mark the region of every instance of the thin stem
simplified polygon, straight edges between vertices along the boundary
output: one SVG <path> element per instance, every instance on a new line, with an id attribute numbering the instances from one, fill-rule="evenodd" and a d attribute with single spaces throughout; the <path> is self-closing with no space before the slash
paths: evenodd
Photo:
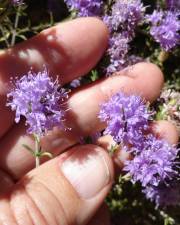
<path id="1" fill-rule="evenodd" d="M 16 39 L 17 32 L 16 31 L 18 27 L 19 22 L 19 18 L 20 14 L 21 4 L 19 4 L 16 15 L 15 20 L 14 29 L 13 27 L 12 33 L 11 46 L 14 46 Z"/>
<path id="2" fill-rule="evenodd" d="M 34 135 L 35 141 L 35 164 L 36 168 L 40 166 L 40 141 L 38 136 L 36 135 Z"/>
<path id="3" fill-rule="evenodd" d="M 4 36 L 4 40 L 6 44 L 6 47 L 9 48 L 10 46 L 4 31 L 3 27 L 0 25 L 0 29 L 3 36 Z"/>

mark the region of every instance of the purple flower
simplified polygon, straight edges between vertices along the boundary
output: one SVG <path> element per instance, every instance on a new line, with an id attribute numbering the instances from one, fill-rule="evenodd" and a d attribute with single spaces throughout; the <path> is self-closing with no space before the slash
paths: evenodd
<path id="1" fill-rule="evenodd" d="M 71 0 L 65 0 L 65 2 L 71 10 L 79 11 L 78 12 L 78 16 L 86 17 L 89 16 L 100 16 L 102 14 L 102 10 L 103 2 L 102 0 Z"/>
<path id="2" fill-rule="evenodd" d="M 173 181 L 175 182 L 171 182 L 168 186 L 164 183 L 160 184 L 158 187 L 152 186 L 147 186 L 143 191 L 143 193 L 145 193 L 147 199 L 152 200 L 150 201 L 155 202 L 156 206 L 156 207 L 163 206 L 161 207 L 171 206 L 175 206 L 180 205 L 180 183 L 177 181 Z"/>
<path id="3" fill-rule="evenodd" d="M 178 18 L 180 14 L 180 13 L 176 12 L 168 11 L 162 12 L 164 11 L 157 11 L 155 10 L 152 15 L 148 15 L 147 18 L 147 19 L 151 24 L 150 34 L 153 36 L 156 41 L 156 42 L 160 43 L 160 45 L 165 51 L 169 51 L 170 50 L 178 44 L 179 44 L 180 36 L 178 32 L 179 32 L 180 28 L 180 22 Z"/>
<path id="4" fill-rule="evenodd" d="M 116 31 L 114 32 L 121 31 L 127 32 L 129 37 L 132 38 L 133 35 L 134 37 L 134 31 L 140 21 L 142 21 L 145 9 L 143 6 L 143 5 L 140 0 L 133 0 L 129 1 L 125 0 L 117 0 L 113 6 L 112 8 L 112 12 L 110 16 L 106 16 L 104 19 L 111 31 Z"/>
<path id="5" fill-rule="evenodd" d="M 129 1 L 125 0 L 117 0 L 113 6 L 112 11 L 110 15 L 105 15 L 103 19 L 104 21 L 107 25 L 111 33 L 111 36 L 107 53 L 110 58 L 110 64 L 106 70 L 107 75 L 125 68 L 125 67 L 129 65 L 128 62 L 128 56 L 129 46 L 130 40 L 131 42 L 134 37 L 135 33 L 135 30 L 137 26 L 143 19 L 145 9 L 142 4 L 140 0 L 133 0 Z"/>
<path id="6" fill-rule="evenodd" d="M 166 180 L 170 180 L 177 176 L 176 165 L 177 167 L 177 161 L 176 163 L 177 155 L 179 150 L 169 144 L 164 140 L 160 140 L 156 138 L 152 135 L 149 135 L 145 141 L 144 143 L 144 147 L 140 153 L 137 153 L 133 160 L 129 161 L 126 162 L 126 165 L 124 169 L 126 171 L 131 175 L 133 183 L 137 182 L 141 182 L 142 186 L 145 187 L 148 185 L 152 185 L 157 187 L 160 183 L 165 181 Z"/>
<path id="7" fill-rule="evenodd" d="M 70 84 L 70 85 L 72 88 L 76 88 L 80 86 L 81 84 L 81 78 L 77 78 L 79 79 L 74 79 Z"/>
<path id="8" fill-rule="evenodd" d="M 129 41 L 127 37 L 123 34 L 119 33 L 120 34 L 116 34 L 110 38 L 109 44 L 109 48 L 107 52 L 110 58 L 110 63 L 106 70 L 106 71 L 108 75 L 120 70 L 124 68 L 126 63 L 127 57 L 126 59 L 129 49 Z"/>
<path id="9" fill-rule="evenodd" d="M 180 0 L 166 0 L 167 7 L 170 9 L 175 10 L 180 10 Z"/>
<path id="10" fill-rule="evenodd" d="M 12 4 L 17 5 L 19 5 L 23 3 L 23 0 L 11 0 Z"/>
<path id="11" fill-rule="evenodd" d="M 15 122 L 17 123 L 20 121 L 20 117 L 23 116 L 26 118 L 26 125 L 29 125 L 27 132 L 31 134 L 33 133 L 39 135 L 43 135 L 47 130 L 51 130 L 55 126 L 62 128 L 64 128 L 63 122 L 65 113 L 65 111 L 63 108 L 63 101 L 67 98 L 67 94 L 64 89 L 60 88 L 57 78 L 54 83 L 48 75 L 47 69 L 43 71 L 38 73 L 37 74 L 31 71 L 18 80 L 17 78 L 13 88 L 7 95 L 9 101 L 6 106 L 10 106 L 12 110 L 16 112 Z"/>
<path id="12" fill-rule="evenodd" d="M 147 61 L 147 60 L 139 56 L 134 55 L 130 55 L 128 58 L 128 66 L 130 66 L 131 64 L 131 66 L 141 62 L 143 62 Z"/>
<path id="13" fill-rule="evenodd" d="M 112 97 L 109 101 L 101 105 L 101 109 L 99 114 L 99 118 L 107 123 L 107 127 L 103 133 L 111 135 L 116 142 L 120 143 L 124 146 L 132 146 L 138 149 L 141 149 L 143 143 L 144 137 L 143 133 L 149 128 L 148 123 L 151 115 L 145 103 L 140 96 L 134 95 L 128 95 L 122 92 L 120 92 Z"/>

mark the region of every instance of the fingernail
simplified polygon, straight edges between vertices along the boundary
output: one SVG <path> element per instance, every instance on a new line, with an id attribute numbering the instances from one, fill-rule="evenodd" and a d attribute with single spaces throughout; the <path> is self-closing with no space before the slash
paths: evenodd
<path id="1" fill-rule="evenodd" d="M 72 185 L 82 199 L 88 199 L 93 197 L 97 194 L 110 182 L 111 176 L 109 169 L 108 163 L 107 161 L 101 152 L 97 150 L 93 150 L 92 147 L 80 147 L 80 149 L 76 151 L 68 158 L 66 160 L 62 165 L 62 170 L 65 176 Z"/>

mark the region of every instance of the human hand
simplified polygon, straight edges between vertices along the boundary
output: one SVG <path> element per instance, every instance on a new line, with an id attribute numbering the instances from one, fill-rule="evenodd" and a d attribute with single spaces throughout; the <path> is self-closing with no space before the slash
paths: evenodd
<path id="1" fill-rule="evenodd" d="M 47 66 L 50 73 L 55 76 L 59 73 L 61 83 L 64 84 L 88 72 L 98 61 L 101 57 L 107 46 L 108 38 L 108 33 L 104 24 L 96 18 L 86 18 L 64 23 L 44 31 L 35 37 L 6 51 L 1 53 L 0 58 L 1 90 L 0 102 L 1 112 L 1 123 L 0 132 L 1 136 L 0 173 L 0 190 L 2 194 L 0 202 L 0 224 L 73 224 L 84 225 L 90 221 L 89 225 L 104 224 L 102 225 L 110 224 L 109 220 L 104 208 L 100 210 L 95 218 L 93 218 L 110 189 L 113 182 L 114 171 L 112 161 L 104 149 L 94 145 L 72 146 L 76 144 L 80 136 L 87 136 L 103 128 L 103 124 L 99 122 L 97 115 L 99 111 L 99 104 L 105 101 L 112 95 L 123 88 L 124 91 L 140 94 L 149 101 L 155 100 L 158 96 L 163 84 L 163 76 L 160 70 L 154 65 L 146 63 L 140 63 L 134 66 L 130 70 L 120 72 L 119 74 L 99 81 L 74 91 L 71 95 L 68 101 L 69 110 L 66 119 L 67 126 L 73 128 L 71 132 L 63 132 L 58 130 L 54 130 L 42 140 L 43 149 L 47 149 L 58 157 L 45 163 L 37 169 L 32 170 L 34 166 L 34 160 L 32 156 L 24 150 L 22 144 L 33 146 L 33 140 L 26 133 L 23 120 L 20 124 L 13 124 L 13 114 L 5 106 L 7 89 L 4 84 L 9 81 L 10 75 L 19 76 L 29 71 L 30 67 L 37 71 L 42 70 L 43 65 Z M 155 131 L 172 143 L 176 143 L 178 138 L 175 128 L 170 124 L 166 122 L 160 122 L 154 126 Z M 99 144 L 105 148 L 110 142 L 109 137 L 105 137 L 100 140 Z M 119 160 L 114 159 L 119 165 Z"/>

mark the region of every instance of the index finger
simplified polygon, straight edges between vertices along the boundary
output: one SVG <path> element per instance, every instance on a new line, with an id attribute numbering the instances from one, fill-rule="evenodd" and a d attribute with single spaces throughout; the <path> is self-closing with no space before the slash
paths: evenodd
<path id="1" fill-rule="evenodd" d="M 20 76 L 28 72 L 32 66 L 34 71 L 42 70 L 43 66 L 47 67 L 51 75 L 55 76 L 59 75 L 61 84 L 64 84 L 88 72 L 98 62 L 106 48 L 108 39 L 108 32 L 106 26 L 99 19 L 93 18 L 80 18 L 75 20 L 59 24 L 42 32 L 36 36 L 18 45 L 11 49 L 6 50 L 0 53 L 0 110 L 1 114 L 0 121 L 0 137 L 6 132 L 13 123 L 14 118 L 12 113 L 6 106 L 6 97 L 7 89 L 5 85 L 9 80 L 11 76 Z"/>

